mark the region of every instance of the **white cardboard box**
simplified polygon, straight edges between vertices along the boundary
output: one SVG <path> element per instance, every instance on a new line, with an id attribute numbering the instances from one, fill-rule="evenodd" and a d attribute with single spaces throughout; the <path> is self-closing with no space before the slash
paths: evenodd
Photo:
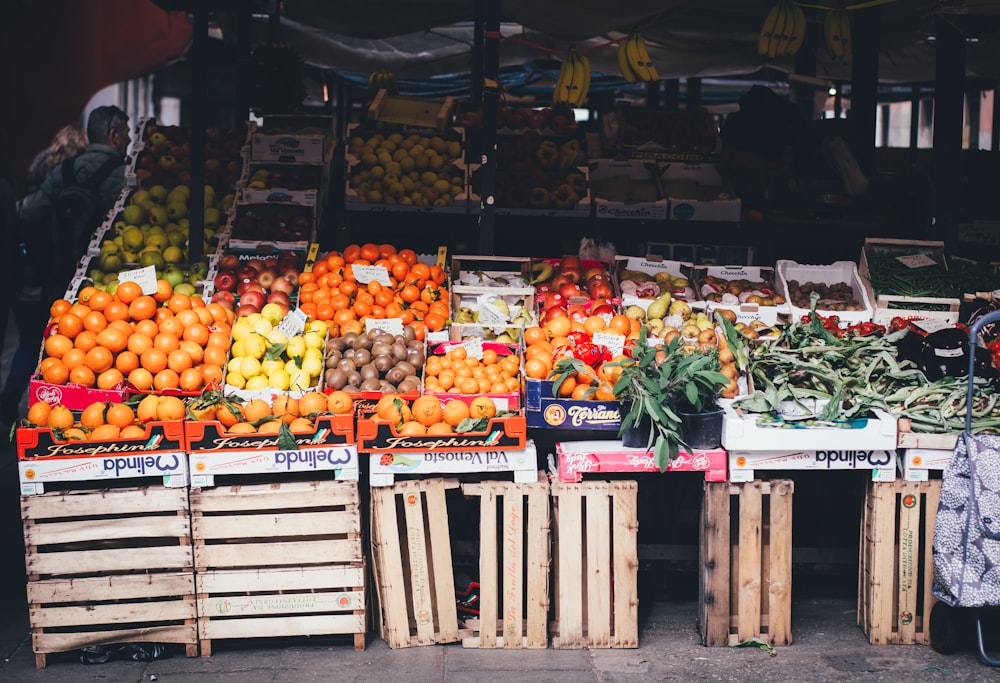
<path id="1" fill-rule="evenodd" d="M 836 427 L 806 428 L 786 428 L 762 426 L 758 424 L 758 414 L 737 412 L 730 404 L 723 403 L 724 415 L 722 441 L 723 447 L 730 451 L 764 451 L 771 452 L 814 451 L 818 449 L 875 451 L 890 450 L 895 452 L 897 445 L 897 419 L 883 412 L 876 410 L 876 416 L 868 419 L 865 427 L 852 429 Z"/>
<path id="2" fill-rule="evenodd" d="M 776 265 L 778 292 L 785 297 L 790 314 L 794 320 L 809 313 L 808 307 L 795 306 L 788 295 L 788 282 L 794 280 L 801 283 L 808 282 L 822 283 L 828 285 L 844 282 L 850 284 L 855 300 L 862 306 L 862 310 L 854 311 L 829 310 L 817 307 L 817 313 L 824 316 L 837 315 L 841 321 L 851 324 L 871 321 L 874 314 L 874 308 L 865 286 L 860 277 L 856 263 L 849 261 L 839 261 L 825 265 L 800 264 L 790 260 L 777 260 Z"/>
<path id="3" fill-rule="evenodd" d="M 655 201 L 621 201 L 602 197 L 600 190 L 602 183 L 613 178 L 625 177 L 628 181 L 651 184 L 656 187 L 652 173 L 659 173 L 658 168 L 654 162 L 633 159 L 627 160 L 598 159 L 590 167 L 591 194 L 596 218 L 601 219 L 613 218 L 618 219 L 667 220 L 668 200 L 658 195 Z"/>

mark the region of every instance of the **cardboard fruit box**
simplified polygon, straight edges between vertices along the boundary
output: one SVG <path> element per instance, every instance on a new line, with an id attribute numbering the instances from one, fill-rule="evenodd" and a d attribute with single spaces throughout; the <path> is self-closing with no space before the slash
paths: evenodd
<path id="1" fill-rule="evenodd" d="M 120 403 L 125 400 L 126 390 L 124 381 L 110 390 L 104 390 L 72 383 L 60 384 L 53 384 L 45 381 L 40 371 L 40 363 L 45 356 L 44 338 L 39 353 L 38 363 L 29 381 L 28 396 L 28 406 L 41 400 L 53 406 L 62 404 L 71 410 L 79 411 L 96 402 L 107 402 Z M 58 330 L 56 324 L 51 324 L 47 327 L 44 337 L 54 333 Z"/>
<path id="2" fill-rule="evenodd" d="M 700 266 L 694 269 L 694 277 L 700 292 L 699 299 L 705 301 L 705 309 L 710 318 L 715 310 L 723 309 L 732 311 L 736 316 L 736 321 L 747 323 L 758 321 L 770 326 L 777 322 L 778 306 L 772 299 L 776 293 L 773 268 L 754 266 L 720 266 Z M 727 287 L 730 283 L 746 281 L 750 286 L 735 294 L 729 293 Z M 717 295 L 724 296 L 721 300 L 714 300 Z"/>
<path id="3" fill-rule="evenodd" d="M 663 194 L 659 167 L 656 161 L 604 159 L 597 159 L 590 165 L 590 177 L 595 219 L 624 219 L 662 221 L 667 219 L 668 201 Z"/>
<path id="4" fill-rule="evenodd" d="M 27 460 L 39 458 L 93 457 L 103 455 L 128 455 L 183 452 L 185 448 L 184 429 L 184 422 L 180 420 L 174 421 L 155 421 L 144 424 L 146 431 L 144 436 L 131 439 L 118 439 L 114 441 L 94 441 L 60 440 L 52 429 L 39 427 L 19 427 L 16 433 L 18 460 Z"/>
<path id="5" fill-rule="evenodd" d="M 219 421 L 207 421 L 185 420 L 184 425 L 184 438 L 187 451 L 201 453 L 244 453 L 248 454 L 279 450 L 279 436 L 275 434 L 229 434 Z M 312 450 L 353 444 L 355 440 L 354 421 L 354 414 L 320 415 L 315 418 L 314 431 L 310 433 L 298 433 L 293 435 L 297 445 L 297 450 Z"/>
<path id="6" fill-rule="evenodd" d="M 554 381 L 527 378 L 525 392 L 525 413 L 528 427 L 574 430 L 618 431 L 621 421 L 619 401 L 580 400 L 555 397 L 553 393 Z"/>
<path id="7" fill-rule="evenodd" d="M 249 123 L 248 134 L 251 161 L 257 162 L 286 162 L 304 164 L 325 164 L 330 162 L 336 145 L 336 138 L 333 133 L 332 117 L 321 117 L 326 120 L 313 121 L 297 117 L 268 116 L 259 127 L 254 121 Z"/>
<path id="8" fill-rule="evenodd" d="M 526 441 L 526 425 L 524 416 L 522 414 L 489 419 L 486 429 L 480 432 L 457 433 L 437 436 L 431 435 L 408 436 L 399 434 L 390 422 L 369 417 L 358 417 L 357 426 L 358 451 L 363 452 L 411 452 L 444 451 L 455 452 L 505 450 L 524 450 Z"/>
<path id="9" fill-rule="evenodd" d="M 236 249 L 256 249 L 263 243 L 270 244 L 277 250 L 305 250 L 311 242 L 315 241 L 316 231 L 317 207 L 315 201 L 311 203 L 294 203 L 290 201 L 253 203 L 244 203 L 239 201 L 234 205 L 235 213 L 229 247 Z"/>
<path id="10" fill-rule="evenodd" d="M 633 305 L 639 306 L 645 310 L 659 295 L 659 289 L 653 280 L 649 281 L 649 295 L 643 288 L 642 293 L 627 293 L 627 287 L 623 290 L 623 283 L 629 279 L 628 272 L 633 271 L 643 273 L 655 279 L 658 274 L 670 274 L 678 283 L 681 278 L 686 284 L 670 286 L 672 299 L 686 300 L 689 304 L 695 304 L 700 298 L 694 286 L 693 271 L 693 263 L 665 260 L 657 256 L 649 255 L 645 257 L 617 256 L 614 263 L 613 275 L 616 289 L 621 293 L 621 305 L 626 308 Z"/>
<path id="11" fill-rule="evenodd" d="M 813 283 L 829 286 L 839 284 L 845 284 L 854 300 L 858 310 L 845 310 L 830 307 L 821 299 L 817 307 L 817 313 L 823 316 L 837 315 L 842 323 L 852 324 L 872 321 L 874 308 L 869 297 L 867 289 L 861 280 L 856 263 L 849 261 L 840 261 L 824 265 L 802 264 L 789 260 L 780 260 L 776 262 L 777 286 L 778 292 L 785 298 L 789 314 L 797 319 L 809 313 L 808 300 L 796 302 L 789 294 L 789 283 L 796 281 L 800 286 Z"/>

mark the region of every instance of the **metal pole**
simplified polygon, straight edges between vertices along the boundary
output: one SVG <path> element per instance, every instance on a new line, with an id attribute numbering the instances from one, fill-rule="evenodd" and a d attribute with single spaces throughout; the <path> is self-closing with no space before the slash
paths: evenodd
<path id="1" fill-rule="evenodd" d="M 965 37 L 959 29 L 945 19 L 938 17 L 936 23 L 936 51 L 932 165 L 933 173 L 932 196 L 932 230 L 938 238 L 944 240 L 947 251 L 953 250 L 957 242 L 961 195 L 961 166 L 963 111 L 966 54 Z"/>
<path id="2" fill-rule="evenodd" d="M 481 201 L 479 223 L 479 254 L 490 255 L 494 253 L 495 227 L 495 190 L 497 151 L 497 116 L 499 104 L 499 85 L 497 80 L 499 68 L 499 8 L 496 0 L 479 0 L 484 6 L 484 40 L 483 97 L 484 111 L 482 123 L 482 134 Z"/>
<path id="3" fill-rule="evenodd" d="M 189 205 L 189 233 L 188 258 L 191 263 L 199 262 L 202 258 L 204 237 L 205 179 L 207 111 L 207 73 L 208 9 L 200 3 L 195 5 L 193 12 L 193 39 L 191 51 L 192 89 L 191 104 L 192 108 L 191 123 L 191 160 L 190 169 L 191 175 Z"/>
<path id="4" fill-rule="evenodd" d="M 862 170 L 870 174 L 874 167 L 874 135 L 878 102 L 879 30 L 881 14 L 881 7 L 873 7 L 851 13 L 855 40 L 852 45 L 851 113 L 850 118 L 852 143 L 851 147 Z"/>
<path id="5" fill-rule="evenodd" d="M 920 85 L 914 85 L 911 90 L 911 113 L 910 122 L 909 145 L 911 162 L 915 159 L 918 146 L 919 138 L 920 108 Z"/>
<path id="6" fill-rule="evenodd" d="M 473 107 L 480 107 L 483 103 L 483 73 L 485 50 L 485 0 L 476 0 L 474 7 L 474 30 L 473 45 L 471 49 L 471 81 L 470 85 L 471 95 L 471 103 Z"/>

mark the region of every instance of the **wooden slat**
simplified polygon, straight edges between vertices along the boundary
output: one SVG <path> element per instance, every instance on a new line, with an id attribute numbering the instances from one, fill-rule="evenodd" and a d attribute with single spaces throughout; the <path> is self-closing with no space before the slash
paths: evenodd
<path id="1" fill-rule="evenodd" d="M 454 571 L 451 549 L 450 525 L 446 523 L 448 516 L 445 491 L 446 487 L 457 488 L 457 482 L 453 480 L 450 484 L 439 480 L 433 485 L 428 487 L 426 491 L 428 519 L 431 520 L 429 534 L 431 544 L 434 596 L 436 600 L 434 612 L 438 626 L 438 634 L 435 642 L 446 643 L 459 641 L 461 637 L 459 632 L 455 596 Z"/>
<path id="2" fill-rule="evenodd" d="M 197 592 L 203 594 L 228 593 L 249 591 L 273 591 L 278 590 L 293 591 L 313 589 L 319 590 L 326 589 L 360 587 L 365 585 L 364 566 L 343 565 L 339 566 L 278 568 L 274 569 L 220 570 L 198 573 L 197 578 Z"/>
<path id="3" fill-rule="evenodd" d="M 105 519 L 82 519 L 78 520 L 31 524 L 25 527 L 25 541 L 27 545 L 35 546 L 129 539 L 143 539 L 173 537 L 185 537 L 191 535 L 188 516 L 175 515 L 164 516 L 121 517 L 112 521 Z"/>
<path id="4" fill-rule="evenodd" d="M 586 604 L 587 608 L 585 630 L 587 634 L 586 643 L 589 648 L 610 648 L 612 636 L 612 576 L 618 576 L 612 573 L 612 542 L 617 550 L 619 539 L 612 534 L 612 507 L 616 499 L 609 497 L 607 484 L 596 482 L 582 482 L 585 511 L 585 544 L 587 561 L 584 576 L 586 587 Z"/>
<path id="5" fill-rule="evenodd" d="M 427 531 L 424 521 L 424 503 L 419 489 L 406 482 L 403 487 L 405 492 L 415 492 L 413 496 L 404 495 L 404 515 L 406 523 L 406 541 L 409 557 L 411 596 L 416 627 L 416 644 L 425 645 L 433 644 L 435 632 L 433 615 L 434 609 L 431 579 L 431 563 L 430 550 L 428 546 Z"/>
<path id="6" fill-rule="evenodd" d="M 615 621 L 613 646 L 621 648 L 638 648 L 638 629 L 637 614 L 638 604 L 637 581 L 638 558 L 637 543 L 637 481 L 615 481 L 612 486 L 614 496 L 613 501 L 613 525 L 612 529 L 614 546 L 614 607 Z"/>
<path id="7" fill-rule="evenodd" d="M 409 646 L 409 632 L 405 580 L 403 572 L 399 532 L 396 513 L 396 495 L 394 489 L 373 488 L 371 492 L 372 516 L 372 553 L 378 600 L 382 610 L 381 628 L 382 636 L 392 648 Z"/>
<path id="8" fill-rule="evenodd" d="M 123 600 L 185 595 L 193 595 L 195 591 L 195 580 L 193 572 L 132 575 L 116 575 L 97 577 L 80 577 L 69 579 L 50 579 L 27 582 L 27 598 L 29 603 L 37 604 L 67 602 L 78 602 L 83 603 L 99 600 L 118 599 Z"/>
<path id="9" fill-rule="evenodd" d="M 939 505 L 942 483 L 938 481 L 930 482 L 926 489 L 925 508 L 925 534 L 923 538 L 922 558 L 924 571 L 922 588 L 923 596 L 923 612 L 920 616 L 921 630 L 917 638 L 917 643 L 930 645 L 930 614 L 936 600 L 931 591 L 933 583 L 933 541 L 936 516 Z"/>
<path id="10" fill-rule="evenodd" d="M 154 570 L 171 570 L 193 568 L 191 546 L 159 546 L 139 548 L 73 551 L 50 553 L 29 553 L 26 559 L 27 573 L 35 575 L 61 575 L 84 574 Z"/>
<path id="11" fill-rule="evenodd" d="M 761 482 L 755 480 L 744 484 L 739 494 L 739 562 L 737 569 L 738 602 L 737 637 L 739 641 L 760 635 L 761 552 L 762 499 Z"/>
<path id="12" fill-rule="evenodd" d="M 301 512 L 292 511 L 257 514 L 248 514 L 196 517 L 192 525 L 192 533 L 195 539 L 261 538 L 283 536 L 305 536 L 356 533 L 360 533 L 361 527 L 360 511 L 356 510 L 343 511 Z"/>
<path id="13" fill-rule="evenodd" d="M 144 515 L 175 510 L 187 510 L 187 488 L 172 488 L 152 486 L 146 487 L 117 489 L 64 491 L 21 497 L 22 519 L 41 520 L 51 518 L 68 518 L 88 516 L 103 516 L 122 517 L 130 515 Z"/>
<path id="14" fill-rule="evenodd" d="M 526 554 L 527 571 L 526 600 L 526 635 L 525 646 L 529 648 L 544 648 L 548 647 L 547 628 L 547 619 L 549 604 L 549 569 L 550 565 L 549 524 L 549 486 L 542 476 L 542 484 L 530 486 L 527 505 L 528 511 L 528 532 Z"/>
<path id="15" fill-rule="evenodd" d="M 872 526 L 873 530 L 872 542 L 876 552 L 872 568 L 872 603 L 874 617 L 870 637 L 872 644 L 888 644 L 894 616 L 895 560 L 895 525 L 896 487 L 891 484 L 887 486 L 873 486 L 874 517 Z M 892 514 L 885 514 L 885 510 L 892 510 Z"/>
<path id="16" fill-rule="evenodd" d="M 582 529 L 581 486 L 561 485 L 553 488 L 553 496 L 557 496 L 559 505 L 556 522 L 558 530 L 558 561 L 559 566 L 557 615 L 559 630 L 558 646 L 553 640 L 553 646 L 571 649 L 579 649 L 585 646 L 583 635 L 583 619 L 581 600 L 583 588 L 583 579 L 580 553 L 583 546 Z"/>
<path id="17" fill-rule="evenodd" d="M 699 575 L 699 617 L 703 644 L 710 647 L 719 647 L 729 645 L 730 607 L 730 504 L 731 500 L 729 484 L 724 482 L 704 482 L 701 517 L 700 535 L 701 561 Z"/>
<path id="18" fill-rule="evenodd" d="M 228 512 L 274 510 L 283 511 L 305 508 L 326 508 L 342 506 L 357 506 L 360 501 L 356 482 L 345 482 L 319 480 L 308 482 L 286 482 L 279 484 L 261 484 L 195 489 L 191 489 L 191 509 L 205 512 Z"/>
<path id="19" fill-rule="evenodd" d="M 53 628 L 60 627 L 129 624 L 152 622 L 174 621 L 197 618 L 194 600 L 181 600 L 167 601 L 161 600 L 154 603 L 146 602 L 111 604 L 103 604 L 91 602 L 59 607 L 29 607 L 29 617 L 32 628 Z"/>
<path id="20" fill-rule="evenodd" d="M 496 490 L 487 482 L 483 482 L 480 494 L 480 555 L 479 568 L 480 600 L 479 611 L 480 631 L 479 646 L 485 648 L 496 648 L 497 625 L 499 610 L 498 548 L 497 527 L 497 507 Z"/>
<path id="21" fill-rule="evenodd" d="M 921 516 L 921 489 L 919 485 L 913 489 L 900 488 L 896 495 L 899 511 L 898 531 L 896 536 L 897 554 L 897 570 L 894 615 L 902 615 L 905 611 L 912 615 L 910 619 L 898 618 L 898 629 L 889 629 L 889 640 L 893 643 L 915 643 L 917 603 L 919 588 L 917 584 L 920 555 L 920 537 L 919 528 Z M 910 494 L 914 497 L 912 507 L 905 506 L 903 498 Z"/>
<path id="22" fill-rule="evenodd" d="M 360 538 L 313 540 L 286 542 L 208 545 L 196 544 L 194 550 L 194 565 L 200 571 L 210 568 L 258 567 L 312 565 L 360 561 L 362 557 L 362 547 Z"/>
<path id="23" fill-rule="evenodd" d="M 365 628 L 363 615 L 347 614 L 325 614 L 321 615 L 288 616 L 269 618 L 265 617 L 246 619 L 218 619 L 200 620 L 199 625 L 199 635 L 204 640 L 210 640 L 234 638 L 282 637 L 295 636 L 312 636 L 363 633 Z"/>
<path id="24" fill-rule="evenodd" d="M 101 631 L 66 633 L 59 632 L 53 633 L 38 632 L 32 634 L 32 645 L 34 653 L 49 653 L 64 652 L 84 647 L 115 643 L 146 642 L 197 644 L 198 636 L 196 624 L 189 624 L 143 627 L 128 629 L 117 629 L 113 631 Z"/>
<path id="25" fill-rule="evenodd" d="M 522 648 L 525 578 L 526 562 L 524 536 L 524 518 L 525 502 L 521 487 L 502 485 L 496 488 L 503 494 L 503 608 L 502 619 L 503 625 L 501 633 L 504 640 L 503 648 Z"/>
<path id="26" fill-rule="evenodd" d="M 278 614 L 343 613 L 364 609 L 364 591 L 312 591 L 296 593 L 287 592 L 271 593 L 256 593 L 252 595 L 230 595 L 214 597 L 203 597 L 198 600 L 198 614 L 204 619 L 240 617 L 263 617 Z"/>
<path id="27" fill-rule="evenodd" d="M 776 480 L 771 482 L 769 499 L 770 511 L 768 610 L 768 642 L 772 645 L 788 645 L 792 643 L 791 617 L 792 517 L 792 502 L 793 482 L 789 480 Z"/>

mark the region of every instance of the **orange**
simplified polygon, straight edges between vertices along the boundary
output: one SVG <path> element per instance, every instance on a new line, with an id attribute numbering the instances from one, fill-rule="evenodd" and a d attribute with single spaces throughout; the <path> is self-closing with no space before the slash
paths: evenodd
<path id="1" fill-rule="evenodd" d="M 137 355 L 141 355 L 145 351 L 153 346 L 153 340 L 148 336 L 137 331 L 128 338 L 127 347 L 129 351 Z"/>
<path id="2" fill-rule="evenodd" d="M 615 314 L 610 320 L 607 325 L 607 332 L 622 335 L 628 335 L 632 329 L 632 320 L 623 314 Z"/>
<path id="3" fill-rule="evenodd" d="M 561 397 L 572 397 L 574 391 L 577 385 L 576 379 L 574 375 L 568 375 L 560 384 L 558 390 L 558 395 Z"/>
<path id="4" fill-rule="evenodd" d="M 112 300 L 103 311 L 106 319 L 111 322 L 116 321 L 124 321 L 128 319 L 128 305 L 118 300 Z"/>
<path id="5" fill-rule="evenodd" d="M 108 406 L 105 416 L 106 423 L 114 425 L 122 429 L 134 423 L 135 419 L 135 415 L 131 407 L 127 405 L 119 403 L 113 403 Z"/>
<path id="6" fill-rule="evenodd" d="M 449 425 L 443 422 L 438 422 L 427 427 L 426 433 L 429 435 L 444 435 L 453 434 L 454 432 L 453 428 Z"/>
<path id="7" fill-rule="evenodd" d="M 271 415 L 272 411 L 271 406 L 265 401 L 261 399 L 252 399 L 244 405 L 243 410 L 244 419 L 248 422 L 255 422 Z"/>
<path id="8" fill-rule="evenodd" d="M 227 429 L 227 432 L 233 434 L 252 434 L 257 433 L 257 429 L 250 424 L 245 422 L 236 422 Z"/>
<path id="9" fill-rule="evenodd" d="M 192 367 L 182 371 L 179 376 L 179 388 L 184 391 L 189 392 L 196 391 L 202 388 L 204 384 L 204 379 L 202 371 L 197 368 Z"/>
<path id="10" fill-rule="evenodd" d="M 115 353 L 121 352 L 127 347 L 128 343 L 129 335 L 124 333 L 118 328 L 107 327 L 99 332 L 96 339 L 97 343 Z"/>
<path id="11" fill-rule="evenodd" d="M 180 318 L 172 316 L 159 321 L 158 326 L 158 332 L 160 333 L 173 335 L 179 339 L 184 334 L 185 325 Z"/>
<path id="12" fill-rule="evenodd" d="M 196 408 L 189 404 L 188 409 L 189 417 L 195 420 L 202 421 L 212 421 L 216 419 L 217 412 L 215 404 L 210 404 L 202 408 Z"/>
<path id="13" fill-rule="evenodd" d="M 160 390 L 169 389 L 176 389 L 179 385 L 179 374 L 170 369 L 164 369 L 154 375 L 153 384 L 154 389 Z"/>
<path id="14" fill-rule="evenodd" d="M 44 344 L 45 354 L 50 357 L 61 358 L 67 350 L 73 347 L 73 341 L 65 335 L 59 334 L 53 334 L 46 338 Z"/>
<path id="15" fill-rule="evenodd" d="M 452 427 L 457 427 L 464 419 L 468 418 L 470 414 L 468 404 L 458 398 L 445 403 L 442 412 L 442 421 L 446 424 Z"/>
<path id="16" fill-rule="evenodd" d="M 115 297 L 120 301 L 126 304 L 129 304 L 142 295 L 142 290 L 140 284 L 133 282 L 124 282 L 119 284 L 115 292 Z"/>
<path id="17" fill-rule="evenodd" d="M 97 333 L 89 330 L 84 330 L 75 338 L 74 343 L 75 347 L 86 352 L 97 346 Z"/>
<path id="18" fill-rule="evenodd" d="M 81 414 L 79 421 L 80 425 L 88 429 L 93 429 L 106 423 L 105 416 L 105 411 L 109 404 L 101 402 L 91 404 L 85 408 Z"/>
<path id="19" fill-rule="evenodd" d="M 183 372 L 192 368 L 193 364 L 191 357 L 184 351 L 179 349 L 175 349 L 168 354 L 168 368 L 179 375 Z"/>
<path id="20" fill-rule="evenodd" d="M 126 350 L 118 354 L 115 359 L 115 368 L 125 375 L 127 375 L 137 368 L 139 367 L 139 359 L 138 355 L 131 351 Z"/>
<path id="21" fill-rule="evenodd" d="M 179 349 L 187 354 L 191 359 L 194 364 L 198 364 L 202 362 L 204 358 L 204 348 L 196 343 L 191 341 L 182 341 L 180 344 Z"/>
<path id="22" fill-rule="evenodd" d="M 98 311 L 92 311 L 83 318 L 83 328 L 95 332 L 100 332 L 107 327 L 107 321 L 102 313 Z"/>
<path id="23" fill-rule="evenodd" d="M 214 322 L 227 322 L 229 319 L 227 313 L 227 309 L 219 303 L 208 303 L 206 309 L 211 315 Z"/>
<path id="24" fill-rule="evenodd" d="M 197 307 L 193 309 L 198 317 L 198 322 L 206 326 L 214 323 L 213 317 L 210 311 L 204 306 Z"/>
<path id="25" fill-rule="evenodd" d="M 225 350 L 229 349 L 231 342 L 229 334 L 218 331 L 211 331 L 205 346 L 216 346 Z"/>
<path id="26" fill-rule="evenodd" d="M 472 400 L 469 407 L 470 413 L 470 417 L 477 420 L 481 418 L 493 418 L 497 411 L 496 406 L 492 399 L 484 396 L 478 396 Z"/>
<path id="27" fill-rule="evenodd" d="M 205 364 L 224 366 L 228 360 L 226 350 L 220 347 L 210 345 L 204 348 L 203 360 Z"/>
<path id="28" fill-rule="evenodd" d="M 129 314 L 131 319 L 136 321 L 150 319 L 156 314 L 157 304 L 154 298 L 147 295 L 143 295 L 133 300 L 129 306 Z"/>
<path id="29" fill-rule="evenodd" d="M 173 286 L 167 281 L 159 278 L 156 282 L 156 292 L 152 295 L 156 302 L 163 303 L 167 302 L 173 295 Z"/>
<path id="30" fill-rule="evenodd" d="M 475 378 L 470 376 L 463 379 L 458 383 L 459 390 L 462 394 L 471 395 L 480 393 L 480 382 Z"/>
<path id="31" fill-rule="evenodd" d="M 176 315 L 183 310 L 190 310 L 192 307 L 190 297 L 182 294 L 172 294 L 166 302 L 166 306 Z"/>
<path id="32" fill-rule="evenodd" d="M 221 385 L 224 375 L 221 365 L 216 364 L 204 363 L 198 367 L 203 376 L 203 386 L 208 387 L 213 385 Z"/>
<path id="33" fill-rule="evenodd" d="M 115 368 L 110 368 L 99 374 L 96 383 L 98 388 L 102 390 L 112 390 L 124 382 L 124 377 L 121 371 Z"/>
<path id="34" fill-rule="evenodd" d="M 525 361 L 524 366 L 527 377 L 534 379 L 546 379 L 549 373 L 549 368 L 545 361 L 537 357 L 533 357 Z"/>
<path id="35" fill-rule="evenodd" d="M 72 305 L 68 313 L 76 316 L 82 320 L 87 314 L 91 312 L 90 308 L 84 304 L 79 302 Z"/>
<path id="36" fill-rule="evenodd" d="M 157 419 L 157 409 L 160 397 L 151 394 L 144 397 L 137 406 L 136 411 L 136 417 L 141 422 L 145 422 L 152 421 Z"/>
<path id="37" fill-rule="evenodd" d="M 310 433 L 315 431 L 315 427 L 312 421 L 306 418 L 300 417 L 293 419 L 289 425 L 289 429 L 294 433 Z"/>
<path id="38" fill-rule="evenodd" d="M 184 327 L 183 334 L 184 341 L 192 341 L 204 347 L 209 341 L 210 333 L 207 327 L 199 322 Z"/>
<path id="39" fill-rule="evenodd" d="M 185 409 L 184 402 L 179 398 L 175 396 L 159 396 L 156 408 L 156 413 L 157 419 L 162 421 L 181 420 L 185 418 Z"/>
<path id="40" fill-rule="evenodd" d="M 91 296 L 99 290 L 95 286 L 89 285 L 80 289 L 78 296 L 78 300 L 83 303 L 88 303 Z"/>
<path id="41" fill-rule="evenodd" d="M 278 417 L 281 417 L 284 422 L 290 423 L 299 416 L 298 400 L 286 394 L 279 394 L 274 397 L 272 405 L 272 414 Z"/>
<path id="42" fill-rule="evenodd" d="M 127 377 L 129 383 L 137 389 L 141 391 L 149 390 L 152 386 L 153 382 L 153 376 L 147 369 L 140 367 L 131 371 Z"/>
<path id="43" fill-rule="evenodd" d="M 140 362 L 143 368 L 154 374 L 158 373 L 166 368 L 168 359 L 166 353 L 159 349 L 154 348 L 150 348 L 140 353 Z"/>
<path id="44" fill-rule="evenodd" d="M 66 313 L 57 320 L 58 333 L 73 339 L 84 329 L 84 324 L 82 318 L 72 313 Z"/>
<path id="45" fill-rule="evenodd" d="M 423 395 L 414 400 L 411 406 L 411 411 L 414 419 L 425 426 L 429 426 L 442 420 L 442 407 L 439 401 L 435 396 Z M 476 386 L 478 390 L 478 382 Z"/>
<path id="46" fill-rule="evenodd" d="M 122 428 L 120 436 L 123 439 L 138 439 L 146 437 L 146 429 L 138 425 L 129 425 L 123 428 Z"/>
<path id="47" fill-rule="evenodd" d="M 278 434 L 283 421 L 277 419 L 272 420 L 260 424 L 257 429 L 257 433 L 262 434 Z"/>
<path id="48" fill-rule="evenodd" d="M 48 417 L 52 407 L 44 401 L 38 401 L 30 405 L 27 416 L 27 420 L 32 424 L 38 426 L 47 426 Z"/>
<path id="49" fill-rule="evenodd" d="M 412 417 L 411 409 L 405 401 L 397 395 L 387 394 L 381 397 L 377 403 L 375 408 L 376 414 L 379 418 L 395 423 L 404 422 L 409 421 Z M 301 401 L 300 403 L 300 413 L 301 411 Z"/>
<path id="50" fill-rule="evenodd" d="M 352 412 L 354 408 L 352 398 L 348 393 L 341 390 L 336 390 L 327 396 L 327 410 L 332 413 L 337 414 L 348 414 Z"/>
<path id="51" fill-rule="evenodd" d="M 319 392 L 313 391 L 305 394 L 298 399 L 299 415 L 306 416 L 327 412 L 328 408 L 328 401 L 326 395 Z"/>
<path id="52" fill-rule="evenodd" d="M 195 311 L 189 308 L 187 309 L 181 309 L 174 312 L 176 320 L 181 323 L 184 328 L 191 325 L 200 324 L 200 319 Z"/>
<path id="53" fill-rule="evenodd" d="M 85 365 L 81 365 L 74 368 L 70 371 L 69 380 L 70 383 L 88 387 L 93 387 L 97 379 L 94 371 Z"/>
<path id="54" fill-rule="evenodd" d="M 598 383 L 597 388 L 594 394 L 594 399 L 601 401 L 615 401 L 617 396 L 613 393 L 612 386 L 608 383 L 603 381 Z"/>
<path id="55" fill-rule="evenodd" d="M 396 433 L 400 435 L 413 436 L 425 435 L 427 430 L 425 426 L 415 420 L 411 420 L 396 427 Z"/>
<path id="56" fill-rule="evenodd" d="M 242 420 L 242 409 L 239 404 L 226 402 L 217 405 L 216 410 L 216 416 L 219 422 L 225 427 L 230 428 Z"/>
<path id="57" fill-rule="evenodd" d="M 166 319 L 175 317 L 173 313 L 168 309 L 164 307 L 157 307 L 151 319 L 159 325 L 161 323 Z"/>
<path id="58" fill-rule="evenodd" d="M 112 295 L 104 291 L 95 291 L 87 302 L 87 304 L 93 311 L 104 311 L 107 306 L 113 299 Z"/>
<path id="59" fill-rule="evenodd" d="M 96 373 L 99 374 L 111 368 L 114 362 L 114 357 L 110 350 L 102 346 L 96 346 L 86 352 L 85 361 L 85 365 Z"/>
<path id="60" fill-rule="evenodd" d="M 134 323 L 134 331 L 147 337 L 151 340 L 159 333 L 159 328 L 157 323 L 153 320 L 142 320 Z"/>
<path id="61" fill-rule="evenodd" d="M 65 299 L 61 298 L 55 300 L 51 305 L 49 311 L 51 319 L 57 319 L 70 310 L 72 303 Z"/>
<path id="62" fill-rule="evenodd" d="M 50 428 L 63 429 L 67 429 L 73 426 L 74 422 L 74 417 L 71 411 L 66 407 L 61 404 L 51 408 L 47 416 L 46 425 Z"/>
<path id="63" fill-rule="evenodd" d="M 103 424 L 92 430 L 89 436 L 89 440 L 94 441 L 113 441 L 120 438 L 120 429 L 118 426 L 111 424 Z"/>
<path id="64" fill-rule="evenodd" d="M 544 324 L 544 329 L 551 339 L 553 337 L 566 336 L 572 329 L 572 321 L 568 316 L 562 315 L 552 318 Z"/>
<path id="65" fill-rule="evenodd" d="M 69 378 L 70 370 L 61 360 L 56 359 L 54 363 L 51 364 L 42 371 L 42 379 L 49 384 L 60 385 L 66 384 Z"/>
<path id="66" fill-rule="evenodd" d="M 584 400 L 590 398 L 588 394 L 591 389 L 590 384 L 577 382 L 571 394 L 571 398 L 575 400 Z"/>
<path id="67" fill-rule="evenodd" d="M 592 336 L 596 333 L 604 331 L 607 327 L 607 323 L 600 316 L 594 315 L 589 315 L 583 322 L 583 330 Z"/>

